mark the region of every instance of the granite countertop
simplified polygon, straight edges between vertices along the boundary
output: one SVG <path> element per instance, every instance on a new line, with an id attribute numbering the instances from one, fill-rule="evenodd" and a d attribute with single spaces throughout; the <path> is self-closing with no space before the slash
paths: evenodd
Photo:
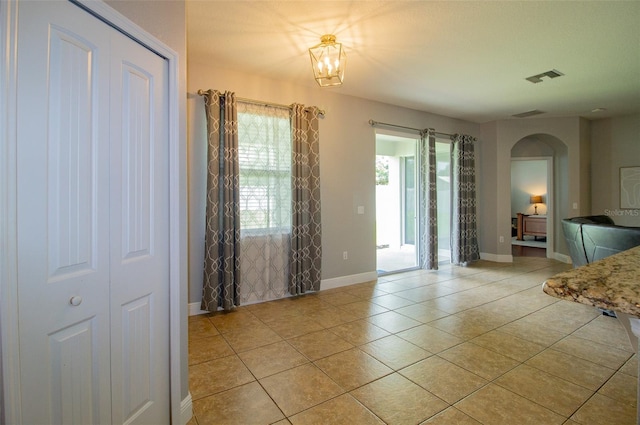
<path id="1" fill-rule="evenodd" d="M 562 272 L 548 279 L 543 285 L 543 291 L 554 297 L 621 312 L 640 317 L 640 246 L 638 246 L 578 268 Z"/>

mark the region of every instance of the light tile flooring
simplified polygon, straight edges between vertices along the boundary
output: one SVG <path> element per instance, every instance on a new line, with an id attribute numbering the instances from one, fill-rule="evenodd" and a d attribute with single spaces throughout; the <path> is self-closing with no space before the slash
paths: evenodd
<path id="1" fill-rule="evenodd" d="M 448 266 L 438 271 L 416 271 L 389 276 L 370 282 L 267 303 L 244 306 L 231 313 L 189 317 L 189 377 L 195 415 L 189 424 L 452 424 L 469 425 L 636 424 L 636 403 L 637 361 L 624 330 L 617 320 L 600 315 L 593 307 L 556 299 L 541 292 L 542 281 L 569 266 L 551 260 L 522 257 L 509 264 L 481 261 L 468 268 Z"/>

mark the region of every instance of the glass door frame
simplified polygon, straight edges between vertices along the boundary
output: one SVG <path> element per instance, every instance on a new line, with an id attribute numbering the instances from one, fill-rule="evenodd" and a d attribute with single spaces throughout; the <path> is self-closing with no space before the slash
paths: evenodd
<path id="1" fill-rule="evenodd" d="M 453 218 L 451 212 L 453 207 L 452 202 L 453 202 L 452 189 L 450 185 L 452 178 L 452 170 L 451 166 L 452 160 L 452 153 L 451 149 L 452 145 L 450 140 L 445 138 L 436 138 L 436 172 L 437 176 L 436 181 L 436 190 L 439 195 L 443 191 L 439 189 L 440 185 L 438 184 L 442 179 L 438 171 L 438 160 L 437 158 L 439 151 L 438 147 L 442 147 L 446 145 L 448 149 L 448 167 L 449 171 L 448 176 L 449 187 L 448 194 L 448 202 L 442 202 L 441 196 L 438 196 L 437 202 L 438 231 L 438 265 L 450 264 L 451 260 L 451 237 L 450 230 L 452 226 L 452 222 Z M 448 220 L 448 238 L 444 238 L 441 234 L 441 224 L 447 222 Z M 448 240 L 447 249 L 444 249 L 440 242 L 443 238 Z M 448 252 L 448 259 L 441 259 L 444 255 L 443 251 Z M 446 203 L 447 204 L 448 210 L 441 212 Z"/>
<path id="2" fill-rule="evenodd" d="M 376 266 L 379 276 L 419 269 L 419 254 L 418 233 L 419 229 L 418 220 L 420 212 L 418 198 L 420 192 L 418 175 L 419 165 L 418 149 L 420 137 L 414 133 L 376 130 L 375 136 L 376 140 L 376 164 L 380 155 L 398 159 L 397 169 L 399 186 L 397 188 L 399 199 L 398 212 L 400 221 L 398 230 L 399 234 L 398 241 L 400 245 L 398 248 L 408 245 L 413 245 L 413 265 L 406 267 L 402 264 L 398 269 L 387 270 L 381 269 L 380 260 L 380 247 L 376 251 Z M 406 236 L 407 218 L 406 161 L 408 157 L 414 158 L 413 174 L 414 192 L 414 212 L 413 216 L 414 226 L 413 244 L 406 244 L 407 240 Z M 376 245 L 379 241 L 378 238 L 380 225 L 379 221 L 378 184 L 376 184 Z M 392 143 L 406 143 L 410 142 L 414 145 L 409 149 L 396 149 L 394 155 L 385 155 L 393 152 L 390 148 Z"/>

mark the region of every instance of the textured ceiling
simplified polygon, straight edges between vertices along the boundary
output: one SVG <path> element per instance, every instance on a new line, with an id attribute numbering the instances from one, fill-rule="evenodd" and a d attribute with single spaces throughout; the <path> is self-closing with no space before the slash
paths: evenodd
<path id="1" fill-rule="evenodd" d="M 347 63 L 344 85 L 338 88 L 318 88 L 481 123 L 536 109 L 546 112 L 543 116 L 582 116 L 592 119 L 640 112 L 640 1 L 301 1 L 215 1 L 187 0 L 188 54 L 190 58 L 207 54 L 226 68 L 276 79 L 286 79 L 300 85 L 314 85 L 307 48 L 319 43 L 321 34 L 333 33 L 346 49 Z M 565 76 L 533 85 L 524 78 L 554 69 Z M 605 112 L 593 113 L 594 108 L 606 108 Z"/>

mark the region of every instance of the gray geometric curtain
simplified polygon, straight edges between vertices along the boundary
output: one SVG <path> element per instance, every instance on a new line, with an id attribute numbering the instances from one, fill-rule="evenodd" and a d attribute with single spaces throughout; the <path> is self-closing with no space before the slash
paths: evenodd
<path id="1" fill-rule="evenodd" d="M 231 92 L 222 93 L 210 89 L 205 95 L 205 106 L 208 134 L 206 222 L 203 293 L 201 310 L 215 311 L 219 308 L 230 310 L 239 305 L 240 259 L 239 183 L 238 172 L 238 126 L 235 94 Z"/>
<path id="2" fill-rule="evenodd" d="M 429 129 L 429 131 L 421 133 L 421 138 L 419 141 L 419 183 L 420 193 L 419 200 L 420 204 L 419 209 L 419 265 L 421 269 L 438 270 L 438 248 L 437 215 L 436 161 L 435 138 L 433 130 Z"/>
<path id="3" fill-rule="evenodd" d="M 476 139 L 468 135 L 454 135 L 452 145 L 452 216 L 451 239 L 451 263 L 459 265 L 467 265 L 471 262 L 479 259 L 479 251 L 477 235 L 476 196 L 475 173 L 474 144 Z"/>
<path id="4" fill-rule="evenodd" d="M 289 294 L 296 295 L 320 289 L 322 252 L 321 250 L 320 179 L 318 109 L 314 107 L 305 110 L 304 105 L 294 104 L 291 108 L 292 138 L 292 222 L 290 256 Z"/>

